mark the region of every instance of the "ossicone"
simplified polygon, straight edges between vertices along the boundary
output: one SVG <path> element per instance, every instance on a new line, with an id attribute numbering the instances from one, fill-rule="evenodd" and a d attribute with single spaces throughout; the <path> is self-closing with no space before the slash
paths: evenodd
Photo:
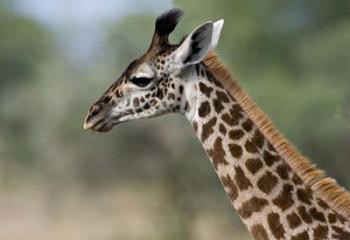
<path id="1" fill-rule="evenodd" d="M 174 31 L 174 30 L 181 18 L 184 12 L 176 7 L 165 12 L 159 16 L 156 20 L 155 26 L 155 30 L 151 45 L 150 47 L 152 48 L 152 46 L 156 46 L 169 43 L 168 38 L 169 34 Z"/>
<path id="2" fill-rule="evenodd" d="M 155 31 L 161 36 L 163 35 L 168 36 L 175 28 L 184 13 L 181 9 L 175 8 L 174 8 L 165 12 L 158 17 L 156 21 L 155 27 Z"/>

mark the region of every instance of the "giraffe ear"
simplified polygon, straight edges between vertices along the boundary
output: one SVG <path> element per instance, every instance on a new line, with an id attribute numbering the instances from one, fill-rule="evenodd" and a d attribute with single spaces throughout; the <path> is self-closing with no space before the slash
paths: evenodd
<path id="1" fill-rule="evenodd" d="M 219 20 L 213 23 L 213 31 L 212 36 L 211 49 L 214 50 L 218 44 L 220 37 L 220 33 L 221 35 L 222 28 L 224 24 L 224 20 L 222 19 Z"/>
<path id="2" fill-rule="evenodd" d="M 209 51 L 215 48 L 218 42 L 220 34 L 223 24 L 223 20 L 220 20 L 216 22 L 207 22 L 203 24 L 194 30 L 181 44 L 174 52 L 174 56 L 176 63 L 185 66 L 195 64 L 203 60 L 207 55 Z"/>

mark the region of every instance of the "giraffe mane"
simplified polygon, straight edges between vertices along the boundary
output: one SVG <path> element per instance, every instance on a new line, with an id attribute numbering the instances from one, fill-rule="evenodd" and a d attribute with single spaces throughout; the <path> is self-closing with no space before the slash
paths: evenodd
<path id="1" fill-rule="evenodd" d="M 301 155 L 294 145 L 290 143 L 272 122 L 269 118 L 246 93 L 239 85 L 230 72 L 214 52 L 210 52 L 203 62 L 217 79 L 234 99 L 239 103 L 248 116 L 257 126 L 262 133 L 270 142 L 279 154 L 286 162 L 305 183 L 309 185 L 314 192 L 318 193 L 320 198 L 339 214 L 347 218 L 350 218 L 350 193 L 342 187 L 338 185 L 335 179 L 326 176 L 325 172 L 317 167 L 308 158 Z"/>

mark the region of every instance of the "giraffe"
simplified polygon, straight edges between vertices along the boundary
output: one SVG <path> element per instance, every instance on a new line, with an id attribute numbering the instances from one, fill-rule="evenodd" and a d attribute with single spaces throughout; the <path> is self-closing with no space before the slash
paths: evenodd
<path id="1" fill-rule="evenodd" d="M 350 239 L 350 194 L 338 185 L 336 181 L 327 176 L 308 159 L 300 154 L 296 149 L 279 131 L 240 86 L 214 52 L 218 42 L 224 21 L 207 22 L 194 29 L 180 44 L 171 44 L 168 39 L 169 34 L 174 30 L 184 12 L 178 9 L 171 9 L 158 17 L 155 24 L 155 31 L 149 48 L 144 55 L 130 63 L 120 78 L 111 85 L 98 101 L 91 106 L 84 123 L 84 128 L 100 132 L 110 131 L 117 124 L 136 119 L 148 118 L 170 113 L 181 113 L 188 119 L 212 164 L 234 208 L 252 236 L 259 240 L 277 239 L 302 240 L 319 240 L 324 239 L 345 240 Z"/>

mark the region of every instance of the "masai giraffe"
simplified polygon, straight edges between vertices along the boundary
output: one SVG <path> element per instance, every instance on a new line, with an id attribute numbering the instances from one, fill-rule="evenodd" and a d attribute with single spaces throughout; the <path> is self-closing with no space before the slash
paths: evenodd
<path id="1" fill-rule="evenodd" d="M 154 36 L 148 51 L 141 57 L 132 62 L 121 76 L 90 109 L 84 124 L 84 128 L 102 132 L 111 130 L 113 126 L 119 123 L 135 119 L 148 118 L 172 112 L 182 113 L 191 123 L 215 169 L 233 206 L 254 238 L 259 240 L 276 239 L 304 240 L 309 239 L 329 239 L 346 240 L 350 239 L 350 194 L 336 184 L 334 180 L 327 177 L 306 158 L 300 155 L 296 149 L 278 131 L 271 122 L 240 87 L 212 50 L 216 47 L 223 24 L 223 20 L 205 23 L 197 28 L 179 44 L 170 44 L 167 37 L 175 28 L 182 14 L 179 9 L 173 9 L 157 17 Z"/>

